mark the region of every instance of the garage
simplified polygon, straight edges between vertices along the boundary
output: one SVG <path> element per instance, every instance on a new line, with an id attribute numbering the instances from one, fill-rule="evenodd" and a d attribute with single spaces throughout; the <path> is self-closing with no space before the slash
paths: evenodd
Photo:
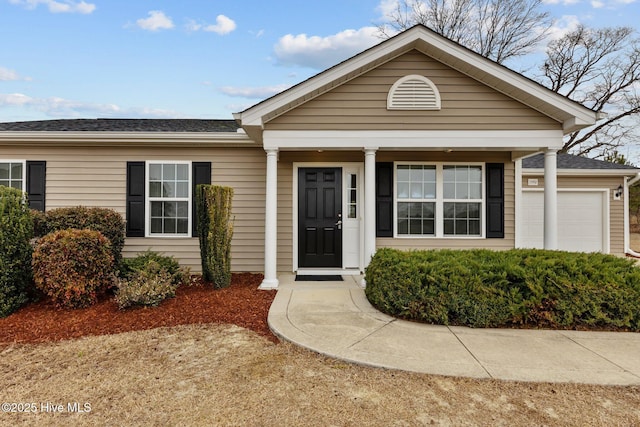
<path id="1" fill-rule="evenodd" d="M 569 251 L 594 252 L 609 253 L 609 221 L 608 190 L 584 190 L 558 189 L 558 249 Z M 539 190 L 524 190 L 522 194 L 521 217 L 522 221 L 520 247 L 527 248 L 543 248 L 544 224 L 543 216 L 544 202 L 544 192 Z"/>

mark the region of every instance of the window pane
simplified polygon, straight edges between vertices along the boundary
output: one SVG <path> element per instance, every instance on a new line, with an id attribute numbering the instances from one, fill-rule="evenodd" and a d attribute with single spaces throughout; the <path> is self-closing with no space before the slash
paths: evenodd
<path id="1" fill-rule="evenodd" d="M 468 204 L 466 203 L 456 203 L 455 206 L 455 217 L 458 218 L 467 218 L 468 214 Z"/>
<path id="2" fill-rule="evenodd" d="M 22 166 L 21 162 L 16 164 L 12 164 L 11 169 L 11 177 L 12 179 L 21 180 L 22 178 Z"/>
<path id="3" fill-rule="evenodd" d="M 456 194 L 455 198 L 458 199 L 468 199 L 469 197 L 468 189 L 468 185 L 467 181 L 462 183 L 457 183 L 456 186 Z"/>
<path id="4" fill-rule="evenodd" d="M 398 213 L 398 217 L 401 218 L 407 218 L 408 216 L 408 203 L 398 203 L 398 209 L 397 207 Z"/>
<path id="5" fill-rule="evenodd" d="M 349 214 L 348 218 L 353 219 L 353 218 L 357 218 L 357 213 L 356 206 L 352 204 L 350 205 L 349 206 Z"/>
<path id="6" fill-rule="evenodd" d="M 188 165 L 186 164 L 178 164 L 177 167 L 177 179 L 180 180 L 187 181 L 189 180 L 188 171 Z"/>
<path id="7" fill-rule="evenodd" d="M 419 182 L 421 183 L 423 179 L 423 171 L 422 166 L 411 166 L 411 170 L 410 175 L 412 183 L 413 182 Z"/>
<path id="8" fill-rule="evenodd" d="M 479 166 L 473 166 L 469 167 L 469 178 L 470 182 L 481 182 L 482 180 L 482 168 Z"/>
<path id="9" fill-rule="evenodd" d="M 435 221 L 433 220 L 423 220 L 422 224 L 423 228 L 423 234 L 428 235 L 434 235 L 435 233 Z"/>
<path id="10" fill-rule="evenodd" d="M 404 234 L 404 235 L 408 234 L 408 220 L 406 219 L 399 219 L 398 224 L 398 234 Z"/>
<path id="11" fill-rule="evenodd" d="M 151 221 L 151 233 L 162 233 L 162 219 L 160 218 L 152 218 Z"/>
<path id="12" fill-rule="evenodd" d="M 470 220 L 469 223 L 469 235 L 480 235 L 480 221 L 478 220 Z"/>
<path id="13" fill-rule="evenodd" d="M 409 216 L 412 218 L 422 218 L 422 203 L 410 203 L 409 206 Z"/>
<path id="14" fill-rule="evenodd" d="M 482 190 L 481 183 L 471 183 L 470 185 L 470 189 L 469 198 L 472 199 L 481 199 L 482 197 Z"/>
<path id="15" fill-rule="evenodd" d="M 423 197 L 426 199 L 435 199 L 436 197 L 436 186 L 435 182 L 433 183 L 425 183 L 424 188 L 424 193 Z"/>
<path id="16" fill-rule="evenodd" d="M 455 184 L 453 183 L 446 183 L 445 181 L 443 189 L 445 199 L 454 199 L 455 197 Z"/>
<path id="17" fill-rule="evenodd" d="M 176 202 L 177 208 L 177 217 L 188 218 L 188 203 L 186 202 Z"/>
<path id="18" fill-rule="evenodd" d="M 11 187 L 21 190 L 22 190 L 22 181 L 20 180 L 14 180 L 12 181 L 11 182 Z"/>
<path id="19" fill-rule="evenodd" d="M 176 202 L 163 202 L 163 216 L 168 217 L 175 217 L 177 209 L 176 208 Z"/>
<path id="20" fill-rule="evenodd" d="M 409 166 L 404 165 L 400 165 L 399 164 L 397 173 L 398 181 L 409 181 Z"/>
<path id="21" fill-rule="evenodd" d="M 357 187 L 357 176 L 354 174 L 350 174 L 350 187 L 354 189 L 358 188 Z"/>
<path id="22" fill-rule="evenodd" d="M 443 169 L 443 176 L 444 182 L 455 182 L 455 166 L 444 166 Z"/>
<path id="23" fill-rule="evenodd" d="M 0 185 L 8 187 L 9 185 L 9 181 L 7 180 L 0 180 Z"/>
<path id="24" fill-rule="evenodd" d="M 9 163 L 0 163 L 0 179 L 4 180 L 8 180 L 10 176 L 10 167 Z"/>
<path id="25" fill-rule="evenodd" d="M 468 182 L 469 178 L 469 174 L 468 167 L 466 166 L 456 166 L 455 169 L 455 176 L 456 182 Z"/>
<path id="26" fill-rule="evenodd" d="M 399 182 L 398 185 L 398 198 L 408 198 L 409 196 L 409 184 L 407 183 Z"/>
<path id="27" fill-rule="evenodd" d="M 163 212 L 162 206 L 162 202 L 151 202 L 151 216 L 154 217 L 161 217 Z"/>
<path id="28" fill-rule="evenodd" d="M 423 183 L 418 183 L 412 182 L 411 185 L 411 198 L 417 199 L 421 199 L 423 195 L 422 184 Z"/>
<path id="29" fill-rule="evenodd" d="M 482 206 L 478 203 L 470 203 L 468 204 L 469 210 L 469 218 L 475 219 L 479 219 L 480 217 L 480 206 Z"/>
<path id="30" fill-rule="evenodd" d="M 164 233 L 167 233 L 174 234 L 177 232 L 176 223 L 176 219 L 172 218 L 165 218 L 163 223 L 164 225 Z"/>
<path id="31" fill-rule="evenodd" d="M 423 203 L 423 218 L 428 218 L 432 219 L 435 218 L 435 204 L 433 203 Z"/>
<path id="32" fill-rule="evenodd" d="M 176 165 L 174 164 L 163 164 L 162 166 L 163 174 L 162 176 L 163 180 L 175 180 L 176 178 Z"/>
<path id="33" fill-rule="evenodd" d="M 444 203 L 443 210 L 444 208 L 444 210 L 443 214 L 444 218 L 453 218 L 455 217 L 454 213 L 455 209 L 455 203 Z"/>
<path id="34" fill-rule="evenodd" d="M 149 167 L 149 180 L 152 181 L 160 181 L 162 178 L 162 165 L 158 164 L 150 164 Z"/>
<path id="35" fill-rule="evenodd" d="M 444 220 L 444 234 L 447 235 L 453 235 L 454 233 L 454 220 Z"/>
<path id="36" fill-rule="evenodd" d="M 150 182 L 149 193 L 150 191 L 150 197 L 160 197 L 162 196 L 161 191 L 162 186 L 161 182 Z"/>
<path id="37" fill-rule="evenodd" d="M 350 200 L 349 198 L 350 203 L 356 203 L 356 197 L 357 199 L 356 190 L 350 190 Z"/>
<path id="38" fill-rule="evenodd" d="M 188 220 L 186 219 L 178 219 L 177 222 L 177 233 L 181 234 L 185 234 L 188 233 Z"/>
<path id="39" fill-rule="evenodd" d="M 189 187 L 188 182 L 178 182 L 176 185 L 176 196 L 174 197 L 181 197 L 188 198 L 189 196 Z"/>
<path id="40" fill-rule="evenodd" d="M 410 219 L 409 222 L 409 233 L 412 234 L 416 234 L 421 235 L 422 233 L 421 220 L 419 219 Z"/>
<path id="41" fill-rule="evenodd" d="M 175 183 L 173 182 L 164 182 L 163 184 L 163 188 L 162 197 L 176 197 Z"/>
<path id="42" fill-rule="evenodd" d="M 467 221 L 465 220 L 456 220 L 455 223 L 455 234 L 458 235 L 464 235 L 468 234 L 467 225 Z"/>

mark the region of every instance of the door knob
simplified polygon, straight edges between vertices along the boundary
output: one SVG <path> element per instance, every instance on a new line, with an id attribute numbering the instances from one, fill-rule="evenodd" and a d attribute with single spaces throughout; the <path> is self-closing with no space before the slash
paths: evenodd
<path id="1" fill-rule="evenodd" d="M 335 225 L 339 230 L 341 229 L 342 225 L 342 221 L 340 220 L 336 222 Z"/>

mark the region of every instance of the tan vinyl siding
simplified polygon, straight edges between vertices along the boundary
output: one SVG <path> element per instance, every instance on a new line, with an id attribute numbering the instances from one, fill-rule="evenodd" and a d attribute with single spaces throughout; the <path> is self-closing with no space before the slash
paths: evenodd
<path id="1" fill-rule="evenodd" d="M 234 187 L 233 213 L 235 218 L 234 236 L 232 243 L 232 271 L 264 271 L 264 222 L 266 158 L 263 150 L 258 148 L 112 148 L 50 148 L 0 147 L 0 157 L 47 161 L 46 206 L 48 210 L 56 208 L 82 205 L 111 208 L 126 216 L 126 161 L 168 160 L 212 161 L 212 183 Z M 141 251 L 151 249 L 175 256 L 186 266 L 198 273 L 201 269 L 198 238 L 127 238 L 123 256 L 130 257 Z"/>
<path id="2" fill-rule="evenodd" d="M 513 248 L 515 243 L 515 193 L 514 166 L 510 159 L 510 153 L 464 153 L 377 151 L 376 161 L 381 162 L 406 161 L 427 162 L 505 162 L 505 239 L 455 238 L 444 239 L 422 238 L 377 238 L 377 247 L 392 247 L 404 249 L 419 248 L 481 248 L 504 249 Z M 294 163 L 315 163 L 319 164 L 355 162 L 353 163 L 364 163 L 364 154 L 360 152 L 309 152 L 281 152 L 278 164 L 278 271 L 293 271 L 293 192 L 298 190 L 293 188 Z"/>
<path id="3" fill-rule="evenodd" d="M 561 129 L 561 125 L 548 117 L 480 83 L 475 80 L 432 59 L 417 51 L 411 51 L 328 92 L 268 122 L 266 126 L 268 130 L 449 130 L 538 130 Z M 400 78 L 412 74 L 426 76 L 435 84 L 441 95 L 442 107 L 440 111 L 387 110 L 387 94 L 392 85 Z"/>
<path id="4" fill-rule="evenodd" d="M 624 184 L 624 177 L 613 177 L 586 175 L 584 176 L 558 176 L 558 188 L 579 189 L 609 189 L 610 239 L 610 253 L 622 256 L 625 252 L 624 243 L 624 202 L 621 200 L 613 200 L 613 194 L 615 189 Z M 544 180 L 543 176 L 538 176 L 524 175 L 522 185 L 524 189 L 529 188 L 544 189 Z M 529 185 L 528 181 L 531 177 L 538 180 L 538 186 Z"/>

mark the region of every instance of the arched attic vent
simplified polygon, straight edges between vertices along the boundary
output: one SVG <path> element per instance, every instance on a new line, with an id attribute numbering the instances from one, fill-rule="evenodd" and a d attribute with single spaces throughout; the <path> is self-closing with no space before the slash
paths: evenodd
<path id="1" fill-rule="evenodd" d="M 441 100 L 439 92 L 435 85 L 428 78 L 418 75 L 408 75 L 397 80 L 393 85 L 389 91 L 387 101 L 387 110 L 441 110 Z"/>

